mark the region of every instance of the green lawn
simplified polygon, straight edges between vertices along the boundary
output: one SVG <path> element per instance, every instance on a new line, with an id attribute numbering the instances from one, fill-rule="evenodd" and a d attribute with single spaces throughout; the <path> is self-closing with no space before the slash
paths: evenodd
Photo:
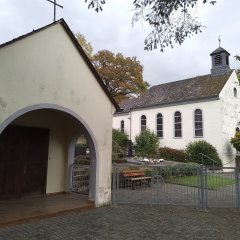
<path id="1" fill-rule="evenodd" d="M 207 188 L 210 189 L 215 189 L 229 185 L 231 185 L 235 183 L 235 180 L 233 179 L 227 178 L 220 176 L 214 176 L 208 175 L 207 178 Z M 166 182 L 175 184 L 188 186 L 197 187 L 199 186 L 198 179 L 198 177 L 196 176 L 184 176 L 182 177 L 172 177 L 167 179 Z"/>

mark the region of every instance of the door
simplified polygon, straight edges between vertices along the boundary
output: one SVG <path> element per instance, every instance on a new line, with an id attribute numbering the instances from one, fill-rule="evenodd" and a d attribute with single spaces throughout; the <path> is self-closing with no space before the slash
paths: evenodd
<path id="1" fill-rule="evenodd" d="M 6 198 L 19 197 L 25 195 L 41 195 L 46 193 L 47 162 L 48 158 L 49 130 L 45 129 L 25 127 L 15 126 L 8 126 L 0 136 L 0 166 L 2 170 L 0 170 L 0 183 L 2 183 L 0 189 L 0 198 Z"/>

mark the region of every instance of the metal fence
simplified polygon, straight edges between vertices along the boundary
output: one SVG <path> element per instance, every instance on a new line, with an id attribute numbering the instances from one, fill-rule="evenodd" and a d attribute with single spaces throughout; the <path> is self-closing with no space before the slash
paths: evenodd
<path id="1" fill-rule="evenodd" d="M 82 165 L 78 163 L 74 163 L 72 166 L 72 192 L 79 193 L 83 194 L 88 195 L 89 191 L 89 183 L 90 171 L 90 167 L 85 165 Z"/>
<path id="2" fill-rule="evenodd" d="M 154 204 L 186 205 L 199 207 L 203 209 L 215 207 L 225 207 L 240 208 L 240 199 L 239 168 L 207 168 L 203 166 L 193 167 L 186 165 L 181 165 L 172 167 L 146 166 L 123 166 L 115 165 L 113 168 L 112 193 L 112 199 L 113 203 Z"/>

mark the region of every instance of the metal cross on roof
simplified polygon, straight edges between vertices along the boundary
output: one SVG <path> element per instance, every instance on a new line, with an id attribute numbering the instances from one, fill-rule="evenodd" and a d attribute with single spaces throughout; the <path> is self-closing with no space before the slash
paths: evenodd
<path id="1" fill-rule="evenodd" d="M 220 47 L 221 41 L 220 34 L 218 39 L 219 43 L 219 47 Z"/>
<path id="2" fill-rule="evenodd" d="M 45 0 L 47 1 L 53 4 L 54 4 L 54 19 L 53 20 L 55 23 L 56 19 L 56 6 L 63 8 L 63 6 L 58 4 L 56 1 L 56 0 L 53 1 L 49 0 Z"/>

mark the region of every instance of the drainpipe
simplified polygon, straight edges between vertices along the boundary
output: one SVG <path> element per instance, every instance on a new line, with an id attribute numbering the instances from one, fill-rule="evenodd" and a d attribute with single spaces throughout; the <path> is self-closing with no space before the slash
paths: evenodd
<path id="1" fill-rule="evenodd" d="M 130 156 L 134 155 L 132 153 L 132 144 L 133 146 L 132 141 L 132 132 L 131 134 L 132 128 L 132 123 L 131 112 L 131 108 L 129 114 L 130 114 L 128 120 L 129 118 L 129 124 L 130 122 L 129 129 L 129 142 L 128 151 L 128 155 Z"/>

